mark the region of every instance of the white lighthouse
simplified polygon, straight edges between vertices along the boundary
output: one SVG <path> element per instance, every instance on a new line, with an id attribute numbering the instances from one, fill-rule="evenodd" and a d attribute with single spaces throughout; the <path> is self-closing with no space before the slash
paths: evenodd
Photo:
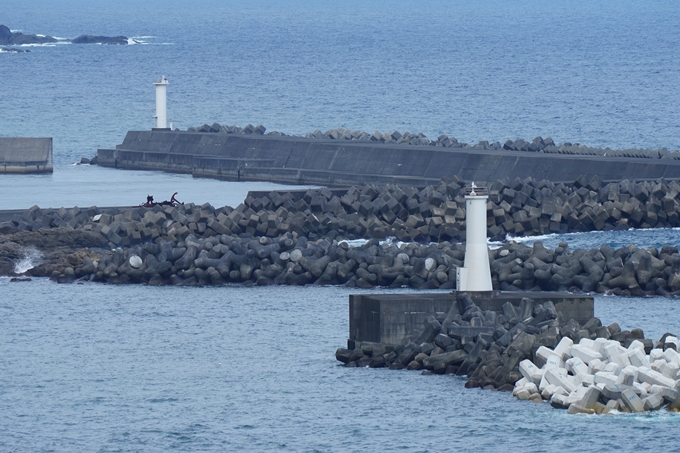
<path id="1" fill-rule="evenodd" d="M 156 89 L 156 129 L 167 129 L 167 89 L 168 81 L 166 77 L 162 76 L 160 80 L 154 82 Z"/>
<path id="2" fill-rule="evenodd" d="M 470 189 L 466 189 L 466 246 L 464 267 L 457 269 L 457 291 L 493 291 L 489 262 L 487 241 L 486 208 L 488 196 L 485 188 L 477 187 L 473 182 Z"/>

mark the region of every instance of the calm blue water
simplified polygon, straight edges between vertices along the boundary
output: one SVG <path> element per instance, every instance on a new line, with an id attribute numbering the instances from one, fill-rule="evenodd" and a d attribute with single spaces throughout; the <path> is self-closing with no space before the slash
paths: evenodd
<path id="1" fill-rule="evenodd" d="M 677 451 L 679 416 L 661 412 L 644 416 L 588 417 L 570 416 L 547 405 L 517 401 L 508 394 L 465 389 L 463 378 L 448 376 L 423 376 L 416 372 L 339 368 L 332 353 L 347 340 L 347 288 L 309 288 L 235 287 L 194 289 L 96 285 L 58 285 L 42 280 L 19 285 L 0 278 L 0 290 L 4 296 L 0 308 L 0 369 L 0 451 L 338 451 L 583 451 L 614 444 L 625 450 Z M 619 321 L 625 329 L 641 325 L 648 336 L 657 337 L 680 324 L 676 300 L 597 298 L 597 314 L 605 323 Z"/>
<path id="2" fill-rule="evenodd" d="M 149 44 L 117 47 L 62 45 L 34 48 L 30 54 L 0 54 L 2 81 L 0 135 L 54 136 L 56 164 L 63 164 L 94 155 L 96 148 L 119 145 L 127 130 L 152 128 L 155 111 L 153 80 L 163 74 L 169 78 L 168 116 L 180 128 L 214 122 L 242 125 L 263 123 L 269 130 L 298 133 L 337 128 L 423 132 L 432 139 L 443 132 L 468 142 L 552 136 L 556 142 L 570 141 L 596 146 L 680 149 L 680 91 L 677 84 L 680 73 L 680 5 L 673 0 L 642 2 L 632 0 L 548 2 L 521 0 L 516 2 L 467 0 L 457 1 L 333 1 L 209 0 L 95 1 L 0 0 L 0 20 L 13 29 L 69 38 L 82 34 L 124 35 L 141 38 Z"/>
<path id="3" fill-rule="evenodd" d="M 54 136 L 55 172 L 52 176 L 0 177 L 0 207 L 138 204 L 149 193 L 162 200 L 178 189 L 180 200 L 236 205 L 250 189 L 270 190 L 273 185 L 194 180 L 185 176 L 70 166 L 74 161 L 121 142 L 126 130 L 151 128 L 155 109 L 152 81 L 164 73 L 169 79 L 169 116 L 180 129 L 204 123 L 261 124 L 292 134 L 338 127 L 367 130 L 421 131 L 432 138 L 443 132 L 465 141 L 544 137 L 596 146 L 680 149 L 679 76 L 680 5 L 673 1 L 537 2 L 302 1 L 90 1 L 0 1 L 0 21 L 15 30 L 72 38 L 82 33 L 138 37 L 147 44 L 120 47 L 63 45 L 36 47 L 26 54 L 0 53 L 0 136 Z M 0 451 L 332 451 L 584 451 L 615 445 L 621 450 L 678 451 L 680 416 L 661 413 L 641 416 L 573 417 L 544 405 L 516 401 L 507 394 L 464 389 L 462 378 L 337 367 L 333 352 L 346 342 L 348 288 L 156 288 L 140 286 L 58 285 L 41 279 L 19 284 L 0 278 Z M 680 318 L 676 299 L 597 297 L 596 313 L 605 323 L 618 322 L 625 328 L 642 327 L 649 338 L 658 338 L 666 331 L 680 333 Z M 676 229 L 540 237 L 550 247 L 565 239 L 572 248 L 634 243 L 640 246 L 679 245 Z"/>

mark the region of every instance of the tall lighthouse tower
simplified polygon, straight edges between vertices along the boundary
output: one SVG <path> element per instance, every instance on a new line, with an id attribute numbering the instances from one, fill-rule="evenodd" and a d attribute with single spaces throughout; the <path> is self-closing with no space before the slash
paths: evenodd
<path id="1" fill-rule="evenodd" d="M 489 261 L 487 241 L 486 208 L 488 194 L 485 188 L 476 186 L 473 181 L 470 188 L 466 190 L 465 202 L 466 206 L 466 247 L 464 263 L 464 267 L 457 269 L 457 291 L 493 291 Z"/>
<path id="2" fill-rule="evenodd" d="M 167 129 L 167 89 L 168 81 L 166 77 L 162 76 L 160 80 L 154 82 L 156 89 L 156 122 L 155 129 L 160 129 L 164 130 Z"/>

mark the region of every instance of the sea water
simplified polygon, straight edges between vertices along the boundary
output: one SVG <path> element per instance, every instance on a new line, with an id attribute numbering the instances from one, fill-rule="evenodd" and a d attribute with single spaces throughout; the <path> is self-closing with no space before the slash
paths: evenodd
<path id="1" fill-rule="evenodd" d="M 14 30 L 71 38 L 84 34 L 132 37 L 140 44 L 117 46 L 59 44 L 27 48 L 31 53 L 0 53 L 0 136 L 53 136 L 55 167 L 54 175 L 0 177 L 0 209 L 139 204 L 150 194 L 163 201 L 177 190 L 180 201 L 236 206 L 249 190 L 273 190 L 278 185 L 197 180 L 185 175 L 116 170 L 72 164 L 122 142 L 126 130 L 153 127 L 155 78 L 168 76 L 168 116 L 180 128 L 214 122 L 241 125 L 263 123 L 268 129 L 298 134 L 339 127 L 366 130 L 423 132 L 432 139 L 443 132 L 468 142 L 544 137 L 602 147 L 680 148 L 678 93 L 680 9 L 675 2 L 403 1 L 215 1 L 0 1 L 0 21 Z M 59 284 L 44 279 L 15 283 L 0 277 L 0 451 L 387 451 L 579 451 L 600 449 L 678 451 L 680 416 L 663 412 L 642 415 L 572 416 L 543 404 L 516 401 L 507 393 L 463 389 L 463 377 L 422 375 L 418 372 L 343 368 L 334 358 L 334 349 L 345 345 L 348 334 L 348 296 L 358 290 L 341 287 L 244 287 L 192 288 Z M 603 322 L 643 328 L 647 337 L 658 339 L 666 331 L 680 333 L 676 298 L 628 298 L 596 296 L 596 314 Z M 573 248 L 679 245 L 678 230 L 627 231 L 534 237 L 552 248 L 564 240 Z"/>

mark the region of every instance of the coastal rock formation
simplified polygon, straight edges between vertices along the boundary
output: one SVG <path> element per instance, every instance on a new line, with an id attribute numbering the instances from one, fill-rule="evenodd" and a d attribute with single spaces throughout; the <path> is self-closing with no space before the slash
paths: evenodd
<path id="1" fill-rule="evenodd" d="M 109 37 L 105 36 L 82 35 L 70 41 L 74 44 L 92 44 L 94 43 L 112 45 L 128 45 L 128 38 L 124 36 Z"/>
<path id="2" fill-rule="evenodd" d="M 397 346 L 367 342 L 355 343 L 348 348 L 337 348 L 336 359 L 349 367 L 389 368 L 393 370 L 423 370 L 422 374 L 451 374 L 467 376 L 466 387 L 512 391 L 517 398 L 537 402 L 549 400 L 553 407 L 568 409 L 570 413 L 607 413 L 614 409 L 623 412 L 639 412 L 658 409 L 667 404 L 669 410 L 678 411 L 680 407 L 678 373 L 680 366 L 677 337 L 667 333 L 658 341 L 646 339 L 641 329 L 623 330 L 615 323 L 605 327 L 597 317 L 581 325 L 573 319 L 562 320 L 551 301 L 539 305 L 529 298 L 523 298 L 519 307 L 506 302 L 501 311 L 482 311 L 466 293 L 460 293 L 448 312 L 438 317 L 431 316 L 426 319 L 424 329 L 418 338 L 406 338 Z"/>
<path id="3" fill-rule="evenodd" d="M 44 44 L 60 42 L 70 42 L 76 44 L 87 44 L 96 43 L 103 44 L 124 45 L 128 45 L 128 38 L 123 36 L 111 37 L 87 35 L 82 35 L 72 40 L 64 40 L 55 38 L 51 36 L 32 34 L 28 35 L 18 32 L 12 32 L 6 25 L 0 25 L 0 45 L 15 45 L 38 44 Z"/>
<path id="4" fill-rule="evenodd" d="M 25 49 L 7 48 L 0 47 L 0 52 L 5 52 L 22 53 L 26 53 L 31 51 L 27 49 Z"/>
<path id="5" fill-rule="evenodd" d="M 0 45 L 14 45 L 37 44 L 53 43 L 58 41 L 55 37 L 32 34 L 26 35 L 19 32 L 12 32 L 6 25 L 0 25 Z"/>

